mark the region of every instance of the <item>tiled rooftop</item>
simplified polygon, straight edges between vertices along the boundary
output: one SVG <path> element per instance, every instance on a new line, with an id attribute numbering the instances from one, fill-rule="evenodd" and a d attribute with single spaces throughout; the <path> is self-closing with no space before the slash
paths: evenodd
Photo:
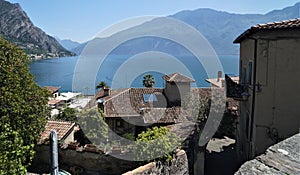
<path id="1" fill-rule="evenodd" d="M 151 108 L 151 104 L 147 102 L 144 102 L 143 95 L 144 94 L 155 94 L 158 100 L 158 103 L 153 105 L 159 105 L 162 107 L 166 107 L 166 101 L 164 96 L 162 95 L 163 89 L 155 88 L 130 88 L 132 89 L 123 90 L 122 92 L 116 93 L 114 89 L 111 91 L 111 95 L 104 98 L 105 102 L 105 113 L 107 117 L 112 117 L 133 116 L 140 116 L 140 109 L 145 108 Z"/>
<path id="2" fill-rule="evenodd" d="M 57 99 L 52 99 L 48 101 L 48 105 L 54 105 L 59 103 L 61 101 Z"/>
<path id="3" fill-rule="evenodd" d="M 55 130 L 57 133 L 58 141 L 63 139 L 68 136 L 68 135 L 72 130 L 75 125 L 76 124 L 72 122 L 60 121 L 54 121 L 48 120 L 45 126 L 45 130 L 41 133 L 40 143 L 44 143 L 45 140 L 49 140 L 48 139 L 50 135 L 51 130 Z"/>
<path id="4" fill-rule="evenodd" d="M 185 82 L 189 83 L 191 82 L 195 82 L 195 80 L 179 73 L 178 72 L 176 73 L 171 74 L 167 75 L 164 75 L 163 78 L 165 80 L 168 82 Z"/>
<path id="5" fill-rule="evenodd" d="M 269 29 L 286 28 L 291 28 L 298 27 L 296 28 L 300 27 L 300 18 L 296 18 L 296 19 L 287 20 L 276 22 L 271 22 L 264 24 L 258 24 L 251 27 L 250 29 Z"/>
<path id="6" fill-rule="evenodd" d="M 57 92 L 60 88 L 61 87 L 48 86 L 44 86 L 44 88 L 51 92 L 52 93 L 53 93 Z"/>
<path id="7" fill-rule="evenodd" d="M 102 100 L 105 101 L 105 113 L 106 117 L 143 117 L 145 123 L 177 123 L 187 119 L 184 116 L 188 115 L 189 111 L 183 110 L 178 106 L 168 106 L 167 101 L 162 88 L 132 88 L 128 89 L 124 89 L 112 90 L 109 96 L 103 97 L 101 92 L 96 93 L 96 97 L 99 97 L 99 93 Z M 192 88 L 191 91 L 192 94 L 196 94 L 200 99 L 210 98 L 210 88 Z M 153 103 L 145 102 L 143 98 L 143 94 L 155 94 L 157 98 L 157 101 Z M 236 108 L 237 104 L 234 102 L 230 102 L 228 107 L 232 106 Z M 94 105 L 89 106 L 91 107 L 96 105 L 96 101 L 93 101 Z"/>
<path id="8" fill-rule="evenodd" d="M 232 42 L 234 43 L 238 43 L 242 41 L 246 36 L 249 36 L 258 31 L 263 30 L 269 30 L 286 29 L 293 29 L 300 28 L 300 18 L 295 18 L 297 19 L 283 20 L 285 21 L 271 22 L 263 24 L 258 24 L 253 26 L 247 30 L 239 36 Z"/>

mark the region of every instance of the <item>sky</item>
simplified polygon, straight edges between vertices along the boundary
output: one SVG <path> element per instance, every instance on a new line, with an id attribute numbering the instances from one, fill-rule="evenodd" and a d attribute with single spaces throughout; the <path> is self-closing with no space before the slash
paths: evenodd
<path id="1" fill-rule="evenodd" d="M 300 0 L 111 0 L 107 1 L 101 0 L 6 0 L 12 3 L 19 3 L 24 10 L 35 25 L 43 30 L 49 35 L 58 37 L 61 39 L 70 39 L 81 43 L 90 40 L 101 31 L 110 26 L 121 21 L 135 17 L 148 16 L 166 16 L 171 15 L 183 10 L 194 10 L 200 8 L 209 8 L 221 11 L 244 14 L 246 13 L 257 14 L 264 14 L 276 9 L 281 9 L 288 6 L 292 6 L 300 1 Z"/>

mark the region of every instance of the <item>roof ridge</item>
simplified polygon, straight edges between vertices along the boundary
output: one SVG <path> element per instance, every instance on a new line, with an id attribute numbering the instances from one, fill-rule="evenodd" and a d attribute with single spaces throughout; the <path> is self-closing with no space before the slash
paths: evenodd
<path id="1" fill-rule="evenodd" d="M 125 93 L 131 89 L 132 88 L 128 88 L 126 89 L 123 91 L 122 91 L 115 95 L 111 97 L 104 101 L 106 101 L 106 102 L 111 100 L 119 96 L 124 93 Z"/>
<path id="2" fill-rule="evenodd" d="M 164 79 L 167 81 L 171 82 L 174 81 L 174 82 L 176 81 L 180 82 L 183 80 L 179 80 L 179 81 L 175 79 L 179 79 L 177 77 L 181 78 L 182 76 L 185 80 L 186 78 L 186 81 L 194 82 L 195 80 L 191 78 L 186 75 L 181 74 L 180 72 L 175 72 L 177 73 L 173 73 L 168 75 L 164 75 L 163 78 Z"/>
<path id="3" fill-rule="evenodd" d="M 255 25 L 251 26 L 253 27 L 258 26 L 265 26 L 269 24 L 280 24 L 290 22 L 298 21 L 299 20 L 300 22 L 300 18 L 295 18 L 291 19 L 277 21 L 273 21 L 265 23 L 259 23 Z"/>
<path id="4" fill-rule="evenodd" d="M 75 125 L 75 122 L 70 121 L 58 120 L 53 119 L 50 119 L 46 121 L 49 122 L 55 122 L 68 123 L 73 124 L 74 123 Z"/>
<path id="5" fill-rule="evenodd" d="M 173 79 L 180 73 L 177 72 L 169 75 L 172 75 L 169 80 L 170 82 L 172 80 L 173 82 Z"/>
<path id="6" fill-rule="evenodd" d="M 272 30 L 285 29 L 300 28 L 300 18 L 295 18 L 291 19 L 278 21 L 275 21 L 266 23 L 258 24 L 252 26 L 248 29 L 245 31 L 234 40 L 233 43 L 239 43 L 246 38 L 251 35 L 255 33 L 260 30 Z"/>

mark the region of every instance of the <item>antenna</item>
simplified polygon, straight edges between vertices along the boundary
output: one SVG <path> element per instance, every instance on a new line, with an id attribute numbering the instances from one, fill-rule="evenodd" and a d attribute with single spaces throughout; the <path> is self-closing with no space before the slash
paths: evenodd
<path id="1" fill-rule="evenodd" d="M 218 71 L 217 76 L 217 82 L 221 81 L 220 80 L 221 77 L 222 79 L 222 71 Z"/>

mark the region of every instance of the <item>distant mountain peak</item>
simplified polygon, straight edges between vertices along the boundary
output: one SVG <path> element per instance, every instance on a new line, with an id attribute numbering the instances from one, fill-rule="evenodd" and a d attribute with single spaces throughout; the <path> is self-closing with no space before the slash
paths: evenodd
<path id="1" fill-rule="evenodd" d="M 300 13 L 299 2 L 292 6 L 284 8 L 280 10 L 274 10 L 265 14 L 240 14 L 232 13 L 205 8 L 201 8 L 194 10 L 185 10 L 178 12 L 173 15 L 169 16 L 170 17 L 183 21 L 196 29 L 207 39 L 218 55 L 224 55 L 239 54 L 239 46 L 232 43 L 236 38 L 250 27 L 257 24 L 265 23 L 275 21 L 280 21 L 289 19 L 300 18 Z M 116 50 L 120 54 L 138 53 L 140 51 L 146 51 L 149 47 L 158 45 L 170 53 L 180 54 L 182 50 L 178 49 L 174 49 L 174 45 L 172 45 L 167 41 L 163 41 L 163 39 L 147 39 L 145 40 L 136 40 L 131 43 L 124 44 Z M 143 27 L 147 28 L 147 25 L 154 25 L 159 26 L 161 30 L 166 30 L 167 33 L 168 27 L 164 27 L 163 23 L 159 25 L 154 23 L 158 20 L 153 20 L 139 26 L 140 30 Z M 83 49 L 84 49 L 87 43 L 84 43 L 71 50 L 79 55 Z M 114 36 L 111 36 L 107 38 L 95 39 L 90 42 L 98 43 L 104 42 Z M 135 30 L 134 28 L 127 30 Z"/>
<path id="2" fill-rule="evenodd" d="M 59 37 L 55 37 L 56 40 L 65 48 L 70 51 L 80 45 L 81 43 L 74 41 L 70 39 L 60 39 Z"/>
<path id="3" fill-rule="evenodd" d="M 48 35 L 43 31 L 39 28 L 34 25 L 18 3 L 13 4 L 4 0 L 0 0 L 0 33 L 5 39 L 14 43 L 22 49 L 28 54 L 37 56 L 38 55 L 46 57 L 53 56 L 51 57 L 74 55 L 69 51 L 63 47 L 52 37 Z"/>
<path id="4" fill-rule="evenodd" d="M 171 16 L 184 22 L 192 26 L 200 32 L 205 36 L 216 51 L 219 55 L 228 54 L 239 54 L 239 50 L 237 45 L 232 44 L 233 40 L 250 27 L 257 24 L 270 22 L 275 21 L 280 21 L 289 19 L 300 18 L 300 11 L 299 2 L 292 6 L 286 7 L 282 9 L 278 10 L 274 10 L 265 14 L 240 14 L 224 12 L 206 8 L 202 8 L 191 11 L 182 11 L 175 14 Z"/>

